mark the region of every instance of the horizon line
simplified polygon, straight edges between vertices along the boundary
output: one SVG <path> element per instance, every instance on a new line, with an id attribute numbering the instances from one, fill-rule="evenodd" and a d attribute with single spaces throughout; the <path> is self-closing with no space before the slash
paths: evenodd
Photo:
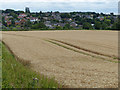
<path id="1" fill-rule="evenodd" d="M 49 11 L 51 10 L 46 11 L 48 10 L 44 11 L 45 10 L 34 11 L 30 10 L 31 13 L 39 13 L 40 11 L 45 12 L 56 12 L 65 13 L 76 12 L 80 12 L 84 13 L 85 12 L 85 13 L 90 12 L 101 13 L 106 14 L 115 13 L 113 14 L 118 15 L 118 13 L 112 12 L 107 13 L 103 12 L 90 11 L 79 11 L 75 10 L 76 11 L 72 10 L 74 11 L 66 11 L 54 10 Z M 0 9 L 0 10 L 4 10 L 5 12 L 5 10 L 10 9 L 16 11 L 24 11 L 25 13 L 25 10 L 21 9 L 23 10 L 17 9 L 8 8 L 6 9 Z M 28 6 L 28 8 L 29 8 L 29 7 Z M 25 9 L 25 8 L 24 7 L 24 9 Z"/>

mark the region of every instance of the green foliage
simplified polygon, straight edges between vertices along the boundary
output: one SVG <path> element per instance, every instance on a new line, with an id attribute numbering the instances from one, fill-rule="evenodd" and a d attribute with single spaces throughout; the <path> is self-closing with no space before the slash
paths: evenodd
<path id="1" fill-rule="evenodd" d="M 2 86 L 2 43 L 0 41 L 0 90 Z"/>
<path id="2" fill-rule="evenodd" d="M 102 28 L 103 30 L 107 29 L 108 25 L 107 24 L 103 22 L 102 24 Z"/>
<path id="3" fill-rule="evenodd" d="M 59 23 L 59 20 L 54 19 L 50 21 L 53 23 Z"/>
<path id="4" fill-rule="evenodd" d="M 86 22 L 83 24 L 83 29 L 92 29 L 92 27 L 90 23 Z"/>
<path id="5" fill-rule="evenodd" d="M 27 20 L 27 23 L 26 21 L 24 26 L 26 27 L 30 27 L 32 23 L 29 21 L 31 20 Z"/>
<path id="6" fill-rule="evenodd" d="M 116 22 L 112 25 L 112 29 L 115 30 L 117 29 L 117 23 Z"/>
<path id="7" fill-rule="evenodd" d="M 11 20 L 11 26 L 15 26 L 15 21 L 13 20 Z"/>
<path id="8" fill-rule="evenodd" d="M 32 29 L 47 29 L 47 28 L 44 23 L 40 22 L 41 23 L 37 23 L 34 25 L 32 25 Z"/>
<path id="9" fill-rule="evenodd" d="M 101 23 L 98 21 L 96 21 L 94 27 L 95 25 L 95 29 L 101 29 Z"/>
<path id="10" fill-rule="evenodd" d="M 69 13 L 62 13 L 60 16 L 63 18 L 70 18 L 71 17 Z"/>
<path id="11" fill-rule="evenodd" d="M 56 26 L 55 30 L 56 29 L 57 30 L 61 30 L 64 29 L 60 26 Z"/>
<path id="12" fill-rule="evenodd" d="M 117 22 L 114 22 L 112 26 L 112 29 L 115 30 L 120 30 L 120 18 L 118 18 Z"/>
<path id="13" fill-rule="evenodd" d="M 14 19 L 17 19 L 18 15 L 12 12 L 11 11 L 10 16 L 13 16 Z"/>
<path id="14" fill-rule="evenodd" d="M 7 26 L 7 23 L 5 21 L 5 17 L 2 17 L 2 24 L 5 26 Z"/>
<path id="15" fill-rule="evenodd" d="M 15 15 L 16 14 L 24 13 L 24 11 L 19 11 L 21 10 L 17 11 L 14 11 Z"/>
<path id="16" fill-rule="evenodd" d="M 6 13 L 10 13 L 15 11 L 12 9 L 7 9 L 3 12 Z"/>
<path id="17" fill-rule="evenodd" d="M 16 31 L 17 31 L 17 28 L 14 28 L 11 30 Z"/>
<path id="18" fill-rule="evenodd" d="M 31 70 L 30 70 L 28 66 L 24 66 L 23 64 L 16 60 L 14 56 L 8 51 L 4 45 L 2 45 L 2 52 L 3 50 L 2 55 L 3 55 L 2 58 L 3 59 L 2 64 L 2 88 L 58 88 L 59 86 L 57 82 L 52 78 L 51 79 L 47 78 L 46 77 L 35 72 Z"/>
<path id="19" fill-rule="evenodd" d="M 70 24 L 66 24 L 63 28 L 65 30 L 71 29 L 70 28 Z"/>
<path id="20" fill-rule="evenodd" d="M 21 27 L 23 27 L 22 30 L 33 29 L 38 29 L 42 30 L 49 29 L 51 28 L 47 28 L 44 24 L 45 21 L 51 21 L 52 24 L 62 23 L 69 24 L 71 22 L 76 22 L 79 26 L 84 25 L 82 26 L 83 28 L 81 29 L 93 29 L 91 28 L 100 29 L 113 29 L 117 30 L 118 29 L 119 31 L 120 26 L 119 21 L 119 19 L 117 23 L 116 17 L 118 16 L 114 15 L 114 13 L 110 13 L 109 15 L 101 13 L 99 14 L 100 13 L 90 12 L 75 12 L 65 13 L 61 13 L 57 11 L 53 13 L 52 11 L 50 12 L 44 12 L 40 11 L 39 13 L 35 12 L 30 13 L 30 11 L 28 7 L 27 6 L 25 10 L 27 17 L 36 17 L 41 20 L 40 21 L 39 25 L 37 21 L 33 23 L 29 21 L 29 18 L 24 17 L 22 17 L 28 21 L 23 24 L 21 22 Z M 13 16 L 13 18 L 8 17 L 8 21 L 12 20 L 12 23 L 9 27 L 5 21 L 5 20 L 4 16 L 0 22 L 2 22 L 3 26 L 6 27 L 6 28 L 8 31 L 10 26 L 15 27 L 14 22 L 16 21 L 20 21 L 20 19 L 18 17 L 19 14 L 24 13 L 24 11 L 15 11 L 11 9 L 8 9 L 4 10 L 0 10 L 4 13 L 8 13 L 7 17 L 8 16 Z M 65 26 L 61 28 L 64 29 L 75 29 L 78 27 L 71 27 L 68 25 Z M 53 14 L 57 16 L 60 15 L 61 17 L 61 21 L 54 19 L 52 15 L 53 15 Z M 48 20 L 42 18 L 44 17 L 48 17 Z M 91 23 L 95 24 L 95 26 L 93 26 L 92 28 Z M 61 29 L 59 28 L 61 27 L 56 27 L 57 30 Z M 101 17 L 105 18 L 102 21 Z M 71 20 L 67 20 L 69 19 L 71 18 Z M 91 19 L 89 18 L 90 16 L 91 18 Z M 92 18 L 93 16 L 93 20 Z M 98 18 L 99 17 L 101 18 Z M 88 23 L 85 23 L 86 22 Z"/>
<path id="21" fill-rule="evenodd" d="M 116 25 L 118 30 L 120 30 L 120 17 L 119 15 L 118 20 Z"/>
<path id="22" fill-rule="evenodd" d="M 105 19 L 104 23 L 105 22 L 108 26 L 109 25 L 111 24 L 111 20 L 109 19 Z"/>

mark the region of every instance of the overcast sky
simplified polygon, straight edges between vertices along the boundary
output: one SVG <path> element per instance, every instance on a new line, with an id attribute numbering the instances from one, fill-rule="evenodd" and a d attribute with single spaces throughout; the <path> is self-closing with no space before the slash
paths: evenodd
<path id="1" fill-rule="evenodd" d="M 29 7 L 32 12 L 47 11 L 57 11 L 64 12 L 79 11 L 87 12 L 88 11 L 95 12 L 112 13 L 110 12 L 118 13 L 118 1 L 120 0 L 0 0 L 0 8 L 4 10 L 7 9 L 22 10 L 26 9 L 25 8 L 25 7 Z"/>

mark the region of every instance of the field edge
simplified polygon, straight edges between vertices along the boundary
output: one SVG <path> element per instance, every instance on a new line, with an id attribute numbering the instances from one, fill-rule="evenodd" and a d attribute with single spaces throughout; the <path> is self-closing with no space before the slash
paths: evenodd
<path id="1" fill-rule="evenodd" d="M 2 52 L 3 50 L 2 55 L 3 55 L 2 58 L 3 59 L 2 64 L 3 62 L 2 67 L 2 88 L 60 88 L 63 86 L 60 84 L 58 84 L 57 80 L 56 82 L 54 78 L 49 78 L 34 71 L 30 69 L 29 68 L 28 64 L 22 64 L 25 63 L 18 60 L 17 58 L 17 61 L 13 53 L 11 53 L 11 51 L 7 45 L 6 47 L 6 45 L 3 41 L 2 44 Z"/>

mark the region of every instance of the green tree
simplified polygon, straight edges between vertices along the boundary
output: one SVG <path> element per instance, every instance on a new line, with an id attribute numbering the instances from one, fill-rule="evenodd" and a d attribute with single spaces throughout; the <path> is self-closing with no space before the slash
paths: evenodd
<path id="1" fill-rule="evenodd" d="M 62 13 L 60 16 L 63 18 L 70 18 L 71 17 L 69 13 Z"/>
<path id="2" fill-rule="evenodd" d="M 63 28 L 65 30 L 71 29 L 70 28 L 70 24 L 66 24 Z"/>
<path id="3" fill-rule="evenodd" d="M 108 26 L 109 25 L 111 24 L 111 20 L 109 19 L 105 19 L 104 23 L 105 22 Z"/>
<path id="4" fill-rule="evenodd" d="M 116 23 L 115 21 L 113 25 L 112 24 L 112 29 L 115 30 L 120 30 L 120 19 L 119 17 Z"/>
<path id="5" fill-rule="evenodd" d="M 16 14 L 24 13 L 24 11 L 14 11 L 15 15 Z"/>
<path id="6" fill-rule="evenodd" d="M 7 26 L 7 23 L 5 21 L 5 17 L 2 17 L 2 24 L 5 26 Z"/>
<path id="7" fill-rule="evenodd" d="M 41 23 L 38 23 L 34 25 L 32 25 L 32 29 L 47 29 L 47 28 L 44 23 L 40 22 Z"/>
<path id="8" fill-rule="evenodd" d="M 29 21 L 28 19 L 25 23 L 25 27 L 30 27 L 31 25 L 30 19 Z"/>
<path id="9" fill-rule="evenodd" d="M 116 22 L 114 23 L 113 24 L 111 29 L 113 30 L 117 30 L 117 23 Z"/>
<path id="10" fill-rule="evenodd" d="M 120 30 L 120 15 L 118 18 L 117 25 L 117 29 Z"/>
<path id="11" fill-rule="evenodd" d="M 13 20 L 11 20 L 11 26 L 15 26 L 15 21 Z"/>
<path id="12" fill-rule="evenodd" d="M 83 24 L 83 29 L 92 29 L 92 27 L 90 23 L 86 22 Z"/>
<path id="13" fill-rule="evenodd" d="M 7 9 L 6 8 L 5 13 L 10 13 L 15 11 L 12 9 Z"/>
<path id="14" fill-rule="evenodd" d="M 10 16 L 13 16 L 14 19 L 17 19 L 18 15 L 12 12 L 11 11 Z"/>
<path id="15" fill-rule="evenodd" d="M 96 20 L 94 27 L 95 25 L 95 29 L 101 29 L 101 22 L 97 21 Z"/>
<path id="16" fill-rule="evenodd" d="M 60 26 L 56 26 L 55 30 L 56 29 L 57 30 L 61 30 L 64 29 Z"/>
<path id="17" fill-rule="evenodd" d="M 103 30 L 107 29 L 108 25 L 104 22 L 102 24 L 102 28 Z"/>

